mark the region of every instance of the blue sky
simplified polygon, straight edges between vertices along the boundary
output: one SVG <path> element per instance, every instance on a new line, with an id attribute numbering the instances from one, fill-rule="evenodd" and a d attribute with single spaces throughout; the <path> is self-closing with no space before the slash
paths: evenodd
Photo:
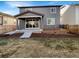
<path id="1" fill-rule="evenodd" d="M 19 9 L 16 7 L 21 6 L 33 6 L 46 5 L 68 5 L 79 4 L 79 1 L 0 1 L 0 12 L 3 12 L 8 14 L 15 15 L 19 13 Z"/>

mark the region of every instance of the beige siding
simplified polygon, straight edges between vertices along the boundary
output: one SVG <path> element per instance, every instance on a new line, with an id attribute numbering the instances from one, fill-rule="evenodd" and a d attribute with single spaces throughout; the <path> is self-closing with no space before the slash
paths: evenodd
<path id="1" fill-rule="evenodd" d="M 11 31 L 16 30 L 16 18 L 10 16 L 2 15 L 3 17 L 3 23 L 4 24 L 0 25 L 0 34 L 3 33 Z"/>
<path id="2" fill-rule="evenodd" d="M 3 17 L 3 25 L 16 25 L 16 19 L 12 17 L 4 16 Z"/>
<path id="3" fill-rule="evenodd" d="M 16 25 L 0 25 L 0 34 L 3 33 L 12 31 L 16 30 Z"/>
<path id="4" fill-rule="evenodd" d="M 62 24 L 64 24 L 75 25 L 76 23 L 76 17 L 75 13 L 76 15 L 75 9 L 76 11 L 75 6 L 70 6 L 61 16 L 61 18 L 62 22 L 61 20 Z M 63 11 L 64 10 L 60 11 L 63 12 Z"/>

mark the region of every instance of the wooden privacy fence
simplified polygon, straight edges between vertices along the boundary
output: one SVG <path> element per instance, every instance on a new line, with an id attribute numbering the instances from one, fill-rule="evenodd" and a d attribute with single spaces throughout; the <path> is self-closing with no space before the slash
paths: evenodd
<path id="1" fill-rule="evenodd" d="M 0 25 L 0 34 L 5 33 L 11 31 L 16 30 L 16 25 Z"/>
<path id="2" fill-rule="evenodd" d="M 79 25 L 64 25 L 64 28 L 68 30 L 69 32 L 79 34 Z"/>

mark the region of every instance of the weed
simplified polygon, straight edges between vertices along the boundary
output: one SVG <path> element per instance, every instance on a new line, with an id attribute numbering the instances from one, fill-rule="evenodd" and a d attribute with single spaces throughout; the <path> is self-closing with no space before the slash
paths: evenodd
<path id="1" fill-rule="evenodd" d="M 64 48 L 65 47 L 59 44 L 58 43 L 55 47 L 56 50 L 60 50 Z"/>

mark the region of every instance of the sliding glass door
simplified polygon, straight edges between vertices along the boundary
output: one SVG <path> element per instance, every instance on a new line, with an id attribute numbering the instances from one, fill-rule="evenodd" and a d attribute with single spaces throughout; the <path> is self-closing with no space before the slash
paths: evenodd
<path id="1" fill-rule="evenodd" d="M 39 28 L 40 26 L 40 21 L 36 19 L 27 19 L 29 20 L 25 20 L 25 28 Z"/>

